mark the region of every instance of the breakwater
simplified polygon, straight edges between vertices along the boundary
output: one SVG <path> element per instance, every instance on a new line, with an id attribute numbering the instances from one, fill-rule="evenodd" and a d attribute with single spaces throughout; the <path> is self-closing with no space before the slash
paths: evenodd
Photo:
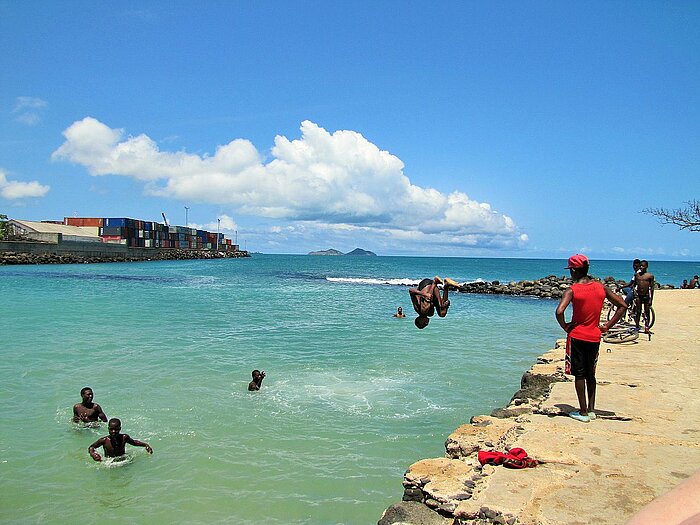
<path id="1" fill-rule="evenodd" d="M 232 258 L 249 257 L 248 251 L 223 251 L 172 249 L 127 249 L 120 251 L 107 252 L 96 249 L 91 250 L 70 250 L 0 251 L 0 265 L 56 264 L 74 264 L 124 262 L 207 259 Z"/>
<path id="2" fill-rule="evenodd" d="M 539 279 L 515 281 L 504 283 L 497 281 L 488 282 L 480 281 L 460 284 L 459 292 L 468 293 L 502 295 L 531 296 L 549 299 L 556 299 L 561 298 L 563 293 L 572 283 L 570 277 L 550 275 Z M 596 279 L 615 290 L 619 287 L 624 285 L 628 281 L 618 280 L 611 276 Z M 668 284 L 660 285 L 656 283 L 658 289 L 674 289 L 673 285 Z"/>

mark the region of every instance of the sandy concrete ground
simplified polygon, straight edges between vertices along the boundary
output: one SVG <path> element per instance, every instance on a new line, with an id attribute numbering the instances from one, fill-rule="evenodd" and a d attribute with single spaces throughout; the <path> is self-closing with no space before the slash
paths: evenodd
<path id="1" fill-rule="evenodd" d="M 446 443 L 449 458 L 425 460 L 410 466 L 403 481 L 408 495 L 419 492 L 425 505 L 457 518 L 454 523 L 586 524 L 622 524 L 649 501 L 673 488 L 700 468 L 700 290 L 657 291 L 654 300 L 656 321 L 650 341 L 643 334 L 635 344 L 609 344 L 602 342 L 597 374 L 598 384 L 596 410 L 599 418 L 588 423 L 577 422 L 565 414 L 578 408 L 573 381 L 555 382 L 548 397 L 537 400 L 520 400 L 508 407 L 523 412 L 506 420 L 480 416 L 456 430 Z M 549 461 L 535 468 L 518 470 L 477 464 L 476 449 L 503 450 L 522 446 L 531 457 Z M 555 349 L 545 354 L 530 372 L 563 378 L 563 346 L 560 341 Z"/>

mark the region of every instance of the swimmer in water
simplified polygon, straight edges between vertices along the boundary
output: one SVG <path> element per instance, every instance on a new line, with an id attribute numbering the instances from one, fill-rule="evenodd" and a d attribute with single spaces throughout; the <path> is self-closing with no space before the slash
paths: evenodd
<path id="1" fill-rule="evenodd" d="M 83 401 L 74 405 L 73 410 L 73 422 L 95 422 L 99 420 L 106 422 L 108 419 L 99 404 L 93 402 L 94 393 L 91 387 L 84 387 L 80 392 Z"/>
<path id="2" fill-rule="evenodd" d="M 396 313 L 393 316 L 397 318 L 405 318 L 406 316 L 402 309 L 403 308 L 399 306 Z"/>
<path id="3" fill-rule="evenodd" d="M 102 447 L 104 452 L 105 457 L 119 457 L 125 455 L 125 446 L 127 443 L 133 446 L 144 447 L 149 454 L 153 454 L 153 450 L 149 444 L 138 440 L 132 439 L 129 435 L 120 433 L 121 427 L 121 421 L 116 418 L 111 418 L 108 424 L 109 435 L 101 438 L 87 448 L 91 457 L 97 462 L 102 461 L 102 457 L 97 453 L 96 449 Z"/>
<path id="4" fill-rule="evenodd" d="M 256 369 L 252 371 L 252 381 L 249 383 L 248 388 L 249 391 L 256 391 L 260 389 L 263 380 L 266 375 L 264 371 L 260 371 Z"/>

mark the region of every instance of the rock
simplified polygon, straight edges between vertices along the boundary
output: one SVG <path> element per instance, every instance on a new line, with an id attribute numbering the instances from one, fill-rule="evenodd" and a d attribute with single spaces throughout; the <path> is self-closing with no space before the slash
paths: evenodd
<path id="1" fill-rule="evenodd" d="M 406 487 L 404 490 L 403 501 L 412 501 L 423 502 L 424 499 L 422 489 L 415 487 Z"/>
<path id="2" fill-rule="evenodd" d="M 385 510 L 377 524 L 378 525 L 450 525 L 453 520 L 445 518 L 438 513 L 430 509 L 423 504 L 409 501 L 397 503 L 389 507 Z"/>

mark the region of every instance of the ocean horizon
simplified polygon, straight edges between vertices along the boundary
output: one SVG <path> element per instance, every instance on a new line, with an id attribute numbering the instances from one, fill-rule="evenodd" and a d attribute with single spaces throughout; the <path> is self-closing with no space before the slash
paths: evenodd
<path id="1" fill-rule="evenodd" d="M 461 282 L 498 280 L 504 282 L 566 274 L 565 259 L 538 259 L 388 256 L 350 257 L 256 254 L 251 258 L 70 265 L 0 266 L 0 331 L 3 335 L 0 371 L 0 452 L 2 521 L 9 523 L 184 523 L 357 524 L 376 523 L 385 507 L 401 499 L 403 471 L 419 459 L 444 456 L 444 441 L 451 432 L 474 416 L 504 406 L 519 387 L 520 376 L 563 335 L 553 316 L 557 301 L 537 298 L 450 293 L 451 308 L 446 318 L 434 318 L 425 330 L 415 329 L 407 288 L 426 277 L 447 276 Z M 117 464 L 94 463 L 86 447 L 107 433 L 106 424 L 87 427 L 71 423 L 72 408 L 83 386 L 90 386 L 108 416 L 122 419 L 122 432 L 149 443 L 155 451 L 151 457 L 141 448 L 127 446 L 129 461 Z M 678 285 L 700 271 L 700 262 L 649 261 L 658 283 Z M 631 261 L 592 261 L 591 274 L 600 277 L 631 278 Z M 253 368 L 268 373 L 259 392 L 246 391 Z M 405 319 L 392 318 L 399 305 L 408 314 Z"/>

